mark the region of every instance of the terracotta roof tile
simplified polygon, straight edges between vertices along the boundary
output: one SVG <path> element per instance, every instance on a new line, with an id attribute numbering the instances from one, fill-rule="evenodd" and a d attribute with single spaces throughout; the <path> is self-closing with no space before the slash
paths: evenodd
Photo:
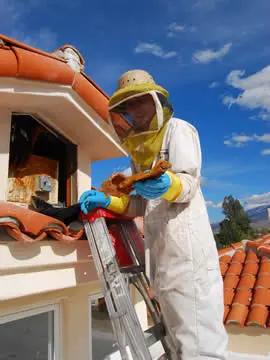
<path id="1" fill-rule="evenodd" d="M 252 298 L 252 293 L 250 289 L 237 289 L 237 292 L 236 290 L 235 294 L 232 304 L 233 302 L 233 305 L 237 304 L 244 305 L 248 306 L 251 302 Z"/>
<path id="2" fill-rule="evenodd" d="M 220 267 L 222 276 L 224 276 L 226 273 L 229 266 L 229 264 L 221 262 L 220 263 Z"/>
<path id="3" fill-rule="evenodd" d="M 245 275 L 242 275 L 238 284 L 237 288 L 240 289 L 253 289 L 254 285 L 255 285 L 256 279 L 255 275 L 247 274 L 243 274 Z"/>
<path id="4" fill-rule="evenodd" d="M 233 289 L 227 288 L 228 289 L 224 289 L 224 305 L 231 305 L 232 303 L 232 301 L 234 297 L 235 291 Z"/>
<path id="5" fill-rule="evenodd" d="M 270 262 L 268 261 L 263 261 L 265 262 L 261 262 L 259 270 L 259 273 L 260 275 L 266 273 L 270 273 Z"/>
<path id="6" fill-rule="evenodd" d="M 243 245 L 241 241 L 239 242 L 230 244 L 232 245 L 230 246 L 234 249 L 241 249 Z"/>
<path id="7" fill-rule="evenodd" d="M 270 289 L 270 274 L 263 274 L 259 276 L 258 277 L 255 284 L 255 288 L 260 287 L 261 287 L 265 288 Z"/>
<path id="8" fill-rule="evenodd" d="M 231 262 L 232 263 L 242 263 L 240 264 L 244 263 L 246 256 L 246 255 L 245 251 L 241 249 L 242 250 L 237 250 L 232 257 Z"/>
<path id="9" fill-rule="evenodd" d="M 247 263 L 250 262 L 254 262 L 258 263 L 259 261 L 259 259 L 257 255 L 255 255 L 257 254 L 251 251 L 248 251 L 247 254 L 245 262 Z"/>
<path id="10" fill-rule="evenodd" d="M 228 315 L 226 320 L 226 324 L 237 324 L 241 326 L 244 326 L 248 313 L 248 307 L 243 305 L 237 304 L 233 305 L 232 304 L 231 310 Z"/>
<path id="11" fill-rule="evenodd" d="M 227 275 L 226 273 L 224 280 L 224 289 L 235 289 L 237 287 L 239 280 L 239 276 L 235 275 Z"/>
<path id="12" fill-rule="evenodd" d="M 83 75 L 80 73 L 75 74 L 75 75 L 72 87 L 87 103 L 91 103 L 93 108 L 96 112 L 102 116 L 102 118 L 107 120 L 108 122 L 108 100 L 102 93 L 98 94 L 97 95 L 97 90 L 95 86 Z M 95 102 L 93 102 L 93 97 L 95 100 Z"/>
<path id="13" fill-rule="evenodd" d="M 17 77 L 22 78 L 34 80 L 50 82 L 65 85 L 71 85 L 73 81 L 74 73 L 72 69 L 65 63 L 61 61 L 56 60 L 50 57 L 46 57 L 40 54 L 28 51 L 29 50 L 13 47 L 12 48 L 17 58 L 18 64 Z"/>
<path id="14" fill-rule="evenodd" d="M 268 310 L 266 306 L 265 306 L 256 305 L 252 306 L 247 319 L 247 324 L 248 326 L 255 325 L 263 327 L 266 327 L 266 323 L 268 315 Z"/>
<path id="15" fill-rule="evenodd" d="M 252 303 L 252 305 L 261 305 L 270 306 L 270 289 L 264 288 L 256 288 L 253 298 Z"/>
<path id="16" fill-rule="evenodd" d="M 227 264 L 231 262 L 231 256 L 227 255 L 222 255 L 219 259 L 219 261 L 224 263 Z"/>
<path id="17" fill-rule="evenodd" d="M 229 252 L 235 250 L 231 247 L 228 247 L 220 249 L 219 248 L 218 252 L 220 256 L 228 254 Z"/>
<path id="18" fill-rule="evenodd" d="M 259 266 L 258 265 L 257 263 L 249 262 L 248 263 L 244 263 L 246 264 L 244 265 L 242 273 L 243 275 L 246 274 L 256 275 L 258 271 Z"/>
<path id="19" fill-rule="evenodd" d="M 69 64 L 67 59 L 56 55 L 57 51 L 53 54 L 34 48 L 16 40 L 0 34 L 0 77 L 13 77 L 19 79 L 23 79 L 53 83 L 53 84 L 70 86 L 85 102 L 99 114 L 104 121 L 108 122 L 108 95 L 91 79 L 87 75 L 81 71 L 74 71 Z M 124 128 L 126 123 L 123 120 L 120 115 L 114 115 L 111 120 L 116 123 L 118 128 Z M 70 46 L 69 47 L 75 49 L 81 61 L 83 63 L 82 57 L 77 49 Z M 64 46 L 57 50 L 63 49 L 67 46 Z"/>
<path id="20" fill-rule="evenodd" d="M 10 236 L 19 241 L 25 243 L 32 243 L 43 239 L 48 236 L 54 239 L 65 242 L 73 242 L 78 239 L 81 238 L 84 232 L 81 230 L 75 234 L 70 232 L 64 223 L 56 219 L 9 203 L 0 200 L 0 227 L 3 227 Z"/>
<path id="21" fill-rule="evenodd" d="M 0 44 L 1 53 L 0 60 L 0 76 L 15 77 L 17 74 L 17 60 L 15 55 L 13 51 L 8 48 L 4 47 L 3 46 L 2 48 Z"/>
<path id="22" fill-rule="evenodd" d="M 231 262 L 231 264 L 230 264 L 228 269 L 226 273 L 228 275 L 240 275 L 241 271 L 242 271 L 242 267 L 243 267 L 241 263 L 234 262 L 236 263 Z"/>
<path id="23" fill-rule="evenodd" d="M 264 245 L 262 245 L 258 247 L 257 251 L 260 257 L 261 256 L 266 256 L 270 257 L 270 245 L 268 244 Z"/>
<path id="24" fill-rule="evenodd" d="M 268 262 L 270 262 L 270 258 L 266 256 L 262 256 L 261 259 L 261 263 Z"/>
<path id="25" fill-rule="evenodd" d="M 227 248 L 221 253 L 219 252 L 220 269 L 224 279 L 224 321 L 227 325 L 233 323 L 242 326 L 250 326 L 255 325 L 263 327 L 270 327 L 270 318 L 269 314 L 270 300 L 270 252 L 267 250 L 270 249 L 270 234 L 253 241 L 242 241 L 242 248 L 239 248 L 240 243 L 236 244 L 234 252 L 232 251 L 232 247 Z"/>
<path id="26" fill-rule="evenodd" d="M 224 308 L 224 316 L 223 321 L 225 322 L 229 312 L 230 312 L 231 308 L 229 305 L 225 305 Z"/>

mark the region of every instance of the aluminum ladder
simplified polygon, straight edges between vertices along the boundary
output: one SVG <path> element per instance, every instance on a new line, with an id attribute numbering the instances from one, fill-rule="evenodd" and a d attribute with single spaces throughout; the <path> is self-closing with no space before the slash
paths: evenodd
<path id="1" fill-rule="evenodd" d="M 136 287 L 143 297 L 154 324 L 152 331 L 156 339 L 161 342 L 164 352 L 160 359 L 171 359 L 168 343 L 168 339 L 165 335 L 165 330 L 157 302 L 149 296 L 149 282 L 144 271 L 144 249 L 143 240 L 134 221 L 130 219 L 119 216 L 107 210 L 102 209 L 98 209 L 86 215 L 82 215 L 85 230 L 99 279 L 101 283 L 103 293 L 116 340 L 118 344 L 122 360 L 153 360 L 145 335 L 142 329 L 130 297 L 128 283 L 132 283 Z"/>

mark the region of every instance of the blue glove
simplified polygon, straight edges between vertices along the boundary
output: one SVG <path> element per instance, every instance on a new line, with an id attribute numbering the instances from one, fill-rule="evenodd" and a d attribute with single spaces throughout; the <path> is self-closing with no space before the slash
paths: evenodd
<path id="1" fill-rule="evenodd" d="M 95 209 L 100 207 L 102 208 L 106 208 L 110 205 L 111 199 L 111 197 L 107 197 L 103 192 L 101 192 L 94 190 L 88 190 L 90 191 L 85 191 L 81 196 L 79 201 L 81 209 L 81 211 L 85 214 Z"/>
<path id="2" fill-rule="evenodd" d="M 165 173 L 158 178 L 139 181 L 135 183 L 134 188 L 136 190 L 136 194 L 141 196 L 146 199 L 155 199 L 160 197 L 167 192 L 171 185 L 171 180 L 169 175 Z"/>

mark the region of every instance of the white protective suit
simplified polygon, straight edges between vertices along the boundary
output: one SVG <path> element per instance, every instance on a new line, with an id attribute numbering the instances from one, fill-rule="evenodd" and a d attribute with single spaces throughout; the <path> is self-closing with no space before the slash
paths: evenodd
<path id="1" fill-rule="evenodd" d="M 178 199 L 172 203 L 160 198 L 147 201 L 145 216 L 145 237 L 146 247 L 149 251 L 150 265 L 149 273 L 152 286 L 160 303 L 162 313 L 174 342 L 173 348 L 178 350 L 174 355 L 174 359 L 189 360 L 226 359 L 227 334 L 223 325 L 224 306 L 223 301 L 223 283 L 220 271 L 217 251 L 210 224 L 204 199 L 200 188 L 201 152 L 197 131 L 192 125 L 180 119 L 170 118 L 167 130 L 159 157 L 169 161 L 172 165 L 172 171 L 179 176 L 184 189 Z M 130 210 L 136 203 L 131 201 Z"/>

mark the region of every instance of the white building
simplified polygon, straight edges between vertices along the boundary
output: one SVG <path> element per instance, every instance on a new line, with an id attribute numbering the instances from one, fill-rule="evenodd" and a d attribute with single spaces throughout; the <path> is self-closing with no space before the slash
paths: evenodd
<path id="1" fill-rule="evenodd" d="M 1 35 L 0 40 L 0 201 L 0 359 L 18 358 L 22 359 L 81 360 L 92 359 L 92 340 L 98 341 L 98 334 L 93 326 L 91 313 L 100 296 L 100 288 L 87 241 L 82 239 L 68 243 L 58 240 L 67 240 L 71 235 L 53 225 L 51 231 L 42 228 L 39 215 L 29 222 L 29 216 L 27 207 L 32 194 L 38 194 L 53 203 L 59 202 L 69 205 L 76 203 L 80 194 L 89 188 L 91 183 L 90 165 L 92 161 L 117 157 L 121 157 L 126 155 L 118 143 L 111 126 L 107 121 L 107 109 L 108 97 L 95 83 L 82 72 L 84 60 L 77 50 L 70 46 L 65 46 L 53 54 L 46 53 Z M 102 336 L 110 345 L 111 335 L 106 327 Z M 9 208 L 6 204 L 17 204 L 16 211 Z M 46 237 L 48 233 L 54 234 L 54 239 Z M 118 121 L 121 127 L 121 119 L 116 117 L 113 121 Z M 99 348 L 100 354 L 109 350 Z M 42 241 L 26 242 L 43 238 Z M 93 355 L 93 360 L 98 360 L 97 355 Z M 17 139 L 16 131 L 21 133 Z M 101 313 L 100 318 L 107 315 Z M 100 321 L 96 318 L 95 325 Z"/>

